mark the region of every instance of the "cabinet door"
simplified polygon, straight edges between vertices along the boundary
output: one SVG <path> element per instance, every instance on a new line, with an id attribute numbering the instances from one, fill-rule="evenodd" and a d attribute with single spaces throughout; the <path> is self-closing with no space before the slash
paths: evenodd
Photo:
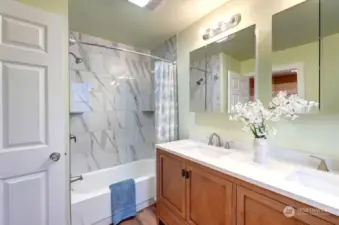
<path id="1" fill-rule="evenodd" d="M 329 225 L 333 224 L 320 219 L 311 215 L 304 213 L 298 213 L 298 210 L 294 211 L 293 216 L 290 213 L 288 217 L 284 215 L 284 210 L 288 205 L 282 203 L 276 200 L 274 200 L 258 193 L 247 189 L 237 185 L 237 225 L 303 225 Z"/>
<path id="2" fill-rule="evenodd" d="M 233 184 L 226 180 L 220 178 L 204 170 L 194 166 L 187 165 L 187 169 L 189 173 L 187 181 L 187 222 L 192 225 L 233 225 L 234 217 L 232 214 L 232 189 Z"/>
<path id="3" fill-rule="evenodd" d="M 162 224 L 169 225 L 186 225 L 186 224 L 180 217 L 176 216 L 161 202 L 160 201 L 157 205 L 157 210 L 159 214 L 159 225 L 164 225 Z"/>
<path id="4" fill-rule="evenodd" d="M 171 212 L 175 213 L 185 219 L 186 213 L 185 200 L 186 196 L 185 189 L 186 184 L 185 179 L 183 175 L 183 170 L 185 170 L 185 166 L 183 162 L 180 158 L 163 153 L 159 153 L 157 159 L 157 170 L 158 192 L 158 200 L 165 204 L 167 208 L 171 210 Z"/>

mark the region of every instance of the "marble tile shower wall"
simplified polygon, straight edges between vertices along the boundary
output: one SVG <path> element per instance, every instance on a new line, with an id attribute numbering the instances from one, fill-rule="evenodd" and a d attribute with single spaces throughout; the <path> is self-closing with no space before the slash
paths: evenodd
<path id="1" fill-rule="evenodd" d="M 195 61 L 191 63 L 190 82 L 190 106 L 192 112 L 220 112 L 221 105 L 220 100 L 220 65 L 220 60 L 219 55 L 212 55 L 204 59 Z"/>
<path id="2" fill-rule="evenodd" d="M 76 44 L 70 47 L 70 51 L 84 59 L 84 63 L 76 64 L 74 58 L 70 57 L 70 83 L 85 83 L 91 85 L 90 98 L 89 111 L 82 114 L 72 114 L 70 117 L 70 129 L 71 133 L 77 136 L 77 142 L 71 144 L 71 170 L 73 176 L 134 161 L 141 159 L 155 157 L 154 143 L 155 139 L 154 118 L 154 104 L 153 87 L 154 83 L 151 71 L 151 61 L 149 58 L 129 53 L 90 46 Z M 71 32 L 78 40 L 100 44 L 119 47 L 149 53 L 148 51 L 121 44 L 113 43 L 109 41 L 76 32 Z"/>
<path id="3" fill-rule="evenodd" d="M 206 97 L 205 82 L 205 74 L 206 62 L 203 58 L 202 60 L 196 60 L 191 63 L 190 74 L 190 111 L 195 112 L 205 112 L 206 107 L 206 103 L 205 101 Z"/>
<path id="4" fill-rule="evenodd" d="M 206 102 L 207 112 L 220 112 L 221 108 L 220 91 L 221 87 L 220 86 L 220 59 L 219 55 L 213 55 L 206 58 L 206 72 L 207 70 L 206 76 L 207 82 L 206 91 Z"/>
<path id="5" fill-rule="evenodd" d="M 177 60 L 177 36 L 175 35 L 156 48 L 152 50 L 152 55 L 154 55 L 165 59 L 173 62 Z"/>

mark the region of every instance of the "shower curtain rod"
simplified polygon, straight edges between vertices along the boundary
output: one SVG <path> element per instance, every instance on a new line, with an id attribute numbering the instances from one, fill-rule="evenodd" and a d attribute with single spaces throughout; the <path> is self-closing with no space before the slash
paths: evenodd
<path id="1" fill-rule="evenodd" d="M 209 72 L 209 71 L 202 69 L 198 67 L 192 66 L 190 66 L 191 69 L 195 69 L 202 72 Z"/>
<path id="2" fill-rule="evenodd" d="M 117 47 L 108 46 L 104 45 L 98 44 L 88 42 L 76 41 L 79 43 L 85 45 L 91 46 L 100 47 L 108 49 L 116 50 L 126 52 L 140 55 L 148 57 L 155 59 L 161 60 L 166 62 L 174 64 L 176 63 L 175 61 L 173 62 L 163 58 L 149 54 L 135 51 L 121 48 Z"/>

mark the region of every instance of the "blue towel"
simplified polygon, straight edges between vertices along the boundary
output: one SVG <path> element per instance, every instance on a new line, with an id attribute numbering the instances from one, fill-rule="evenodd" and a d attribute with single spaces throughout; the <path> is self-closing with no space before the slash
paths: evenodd
<path id="1" fill-rule="evenodd" d="M 136 200 L 135 183 L 134 179 L 129 179 L 110 185 L 111 197 L 111 202 L 112 220 L 114 225 L 118 225 L 121 221 L 126 219 L 130 217 L 136 216 Z"/>

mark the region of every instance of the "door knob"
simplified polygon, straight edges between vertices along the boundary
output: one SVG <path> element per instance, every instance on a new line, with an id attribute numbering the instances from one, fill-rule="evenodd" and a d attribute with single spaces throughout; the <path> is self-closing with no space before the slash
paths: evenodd
<path id="1" fill-rule="evenodd" d="M 61 155 L 62 154 L 55 152 L 51 154 L 50 154 L 49 158 L 50 160 L 55 162 L 59 161 L 60 157 L 61 159 Z"/>

